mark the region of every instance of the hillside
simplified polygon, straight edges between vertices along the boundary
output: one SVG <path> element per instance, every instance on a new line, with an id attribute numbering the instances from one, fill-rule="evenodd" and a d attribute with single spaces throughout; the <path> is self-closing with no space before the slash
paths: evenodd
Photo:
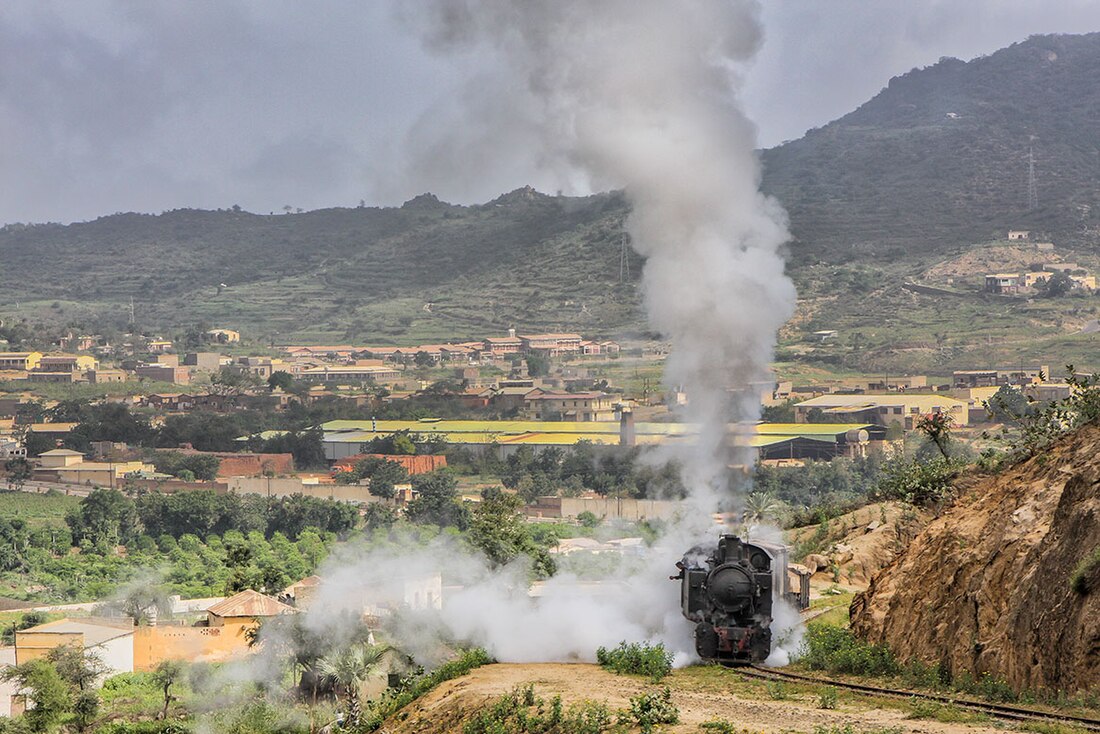
<path id="1" fill-rule="evenodd" d="M 398 208 L 329 209 L 297 214 L 258 215 L 240 211 L 177 210 L 160 215 L 120 214 L 74 225 L 9 226 L 0 233 L 0 290 L 7 295 L 0 316 L 64 324 L 108 317 L 121 327 L 128 316 L 128 300 L 133 297 L 140 325 L 170 330 L 196 322 L 237 324 L 256 336 L 327 341 L 351 339 L 438 339 L 498 332 L 517 322 L 528 328 L 580 328 L 591 333 L 640 325 L 632 283 L 619 285 L 621 223 L 626 211 L 622 195 L 606 194 L 582 198 L 551 197 L 523 188 L 481 206 L 452 206 L 425 194 Z M 632 273 L 640 271 L 641 260 L 631 255 Z"/>
<path id="2" fill-rule="evenodd" d="M 944 665 L 953 673 L 988 674 L 1008 682 L 1015 690 L 1054 690 L 1070 692 L 1093 688 L 1100 678 L 1100 493 L 1100 427 L 1092 425 L 1064 437 L 1042 454 L 997 475 L 971 480 L 961 500 L 925 528 L 852 605 L 852 627 L 873 642 L 886 642 L 901 660 L 915 658 Z"/>
<path id="3" fill-rule="evenodd" d="M 636 285 L 643 261 L 631 253 L 628 274 L 620 284 L 620 246 L 627 203 L 618 192 L 577 198 L 546 196 L 526 187 L 475 207 L 445 204 L 427 193 L 395 208 L 360 208 L 264 215 L 235 210 L 176 210 L 159 215 L 117 214 L 74 225 L 11 225 L 0 230 L 0 318 L 54 326 L 125 327 L 132 297 L 140 326 L 172 334 L 199 322 L 242 328 L 249 337 L 274 340 L 414 342 L 490 334 L 514 324 L 529 329 L 567 329 L 622 338 L 645 330 Z M 893 79 L 883 91 L 850 114 L 763 154 L 763 186 L 788 208 L 792 222 L 791 269 L 806 302 L 786 336 L 796 340 L 801 330 L 874 327 L 865 305 L 869 297 L 903 323 L 890 330 L 903 351 L 874 368 L 895 368 L 930 343 L 943 354 L 942 334 L 968 339 L 966 328 L 951 322 L 929 326 L 926 304 L 898 291 L 902 281 L 1014 228 L 1028 228 L 1088 257 L 1100 240 L 1100 106 L 1100 35 L 1038 36 L 970 62 L 948 59 Z M 1004 313 L 1006 343 L 1048 350 L 1034 340 L 1036 323 L 1055 341 L 1092 316 L 1088 310 L 1065 322 L 1044 312 L 1037 320 L 995 304 Z M 1035 151 L 1039 207 L 1027 212 L 1028 146 Z M 977 302 L 965 306 L 980 317 L 992 306 Z"/>
<path id="4" fill-rule="evenodd" d="M 1035 37 L 967 63 L 951 58 L 895 78 L 878 95 L 849 114 L 796 140 L 764 152 L 764 188 L 787 206 L 797 241 L 794 252 L 839 259 L 917 257 L 962 242 L 985 241 L 1011 227 L 1041 231 L 1065 245 L 1095 245 L 1100 237 L 1100 141 L 1095 132 L 1100 121 L 1100 33 Z M 1039 208 L 1027 211 L 1028 146 L 1034 149 Z"/>

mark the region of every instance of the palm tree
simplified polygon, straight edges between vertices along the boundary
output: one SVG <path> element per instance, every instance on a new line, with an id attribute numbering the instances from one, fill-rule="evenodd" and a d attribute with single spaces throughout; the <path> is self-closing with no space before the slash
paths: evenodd
<path id="1" fill-rule="evenodd" d="M 361 685 L 391 650 L 388 645 L 374 645 L 366 644 L 353 644 L 320 661 L 318 667 L 325 683 L 343 690 L 346 702 L 347 719 L 344 726 L 354 731 L 361 722 L 362 712 L 359 695 Z"/>
<path id="2" fill-rule="evenodd" d="M 744 520 L 749 523 L 758 523 L 768 519 L 774 520 L 782 510 L 782 502 L 778 500 L 769 492 L 753 492 L 748 495 L 745 503 Z"/>

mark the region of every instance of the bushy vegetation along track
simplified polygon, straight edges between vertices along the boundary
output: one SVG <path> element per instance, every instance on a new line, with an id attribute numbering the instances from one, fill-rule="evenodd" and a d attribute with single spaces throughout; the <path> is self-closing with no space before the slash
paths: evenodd
<path id="1" fill-rule="evenodd" d="M 1100 732 L 1100 719 L 1055 713 L 1022 707 L 976 701 L 933 693 L 901 690 L 848 682 L 814 676 L 810 676 L 753 666 L 734 668 L 743 676 L 762 680 L 783 681 L 831 686 L 869 695 L 907 699 L 918 698 L 952 705 L 961 709 L 985 714 L 998 719 L 1014 721 L 1043 721 L 1052 723 L 1067 724 L 1086 730 Z"/>

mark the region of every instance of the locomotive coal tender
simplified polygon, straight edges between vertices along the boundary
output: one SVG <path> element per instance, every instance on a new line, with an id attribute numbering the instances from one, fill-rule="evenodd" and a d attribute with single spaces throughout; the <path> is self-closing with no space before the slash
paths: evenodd
<path id="1" fill-rule="evenodd" d="M 808 576 L 798 574 L 799 590 L 791 591 L 788 571 L 788 550 L 786 546 L 757 540 L 743 541 L 736 535 L 722 534 L 716 546 L 697 546 L 688 551 L 677 565 L 681 573 L 670 578 L 681 580 L 682 615 L 695 624 L 694 636 L 697 652 L 701 658 L 728 664 L 746 664 L 764 661 L 771 653 L 773 608 L 779 600 L 784 600 L 799 610 L 807 608 L 809 600 Z"/>

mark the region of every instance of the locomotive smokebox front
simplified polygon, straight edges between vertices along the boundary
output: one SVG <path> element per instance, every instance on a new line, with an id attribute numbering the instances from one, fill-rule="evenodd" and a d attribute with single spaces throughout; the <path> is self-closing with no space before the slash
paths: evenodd
<path id="1" fill-rule="evenodd" d="M 798 600 L 797 606 L 805 608 L 804 599 L 808 599 L 808 580 L 804 578 L 800 593 L 790 594 L 787 572 L 787 547 L 782 545 L 757 540 L 743 541 L 735 535 L 725 534 L 713 546 L 697 546 L 688 551 L 677 565 L 681 573 L 671 578 L 681 580 L 682 614 L 695 624 L 696 649 L 701 658 L 731 664 L 742 664 L 764 661 L 771 652 L 771 626 L 773 604 L 780 599 Z"/>

